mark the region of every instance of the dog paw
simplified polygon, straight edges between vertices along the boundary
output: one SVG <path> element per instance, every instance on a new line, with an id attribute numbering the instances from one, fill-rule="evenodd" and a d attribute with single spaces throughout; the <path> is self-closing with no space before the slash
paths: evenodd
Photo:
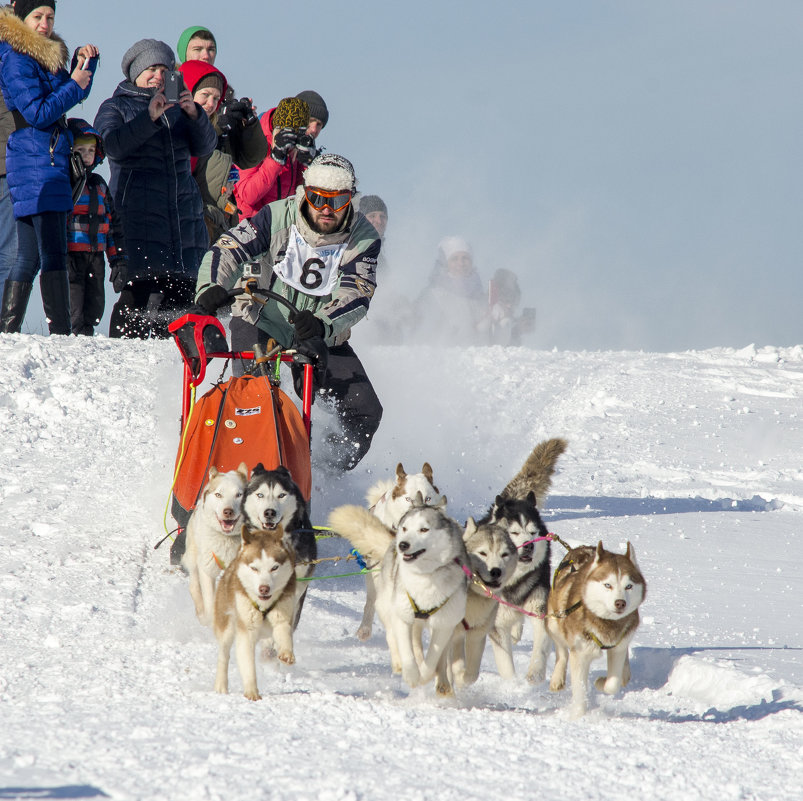
<path id="1" fill-rule="evenodd" d="M 364 642 L 370 639 L 373 630 L 369 627 L 360 626 L 355 634 L 360 641 Z"/>
<path id="2" fill-rule="evenodd" d="M 249 690 L 244 693 L 244 697 L 249 700 L 254 701 L 258 701 L 262 699 L 261 695 L 259 694 L 258 690 L 254 689 L 255 690 Z"/>
<path id="3" fill-rule="evenodd" d="M 216 682 L 215 684 L 214 691 L 219 694 L 228 694 L 228 687 L 227 683 L 220 683 Z"/>
<path id="4" fill-rule="evenodd" d="M 553 677 L 550 682 L 549 687 L 550 691 L 555 692 L 559 692 L 565 689 L 565 679 Z"/>
<path id="5" fill-rule="evenodd" d="M 597 690 L 609 695 L 614 695 L 618 693 L 621 687 L 621 683 L 617 677 L 598 677 L 594 682 L 594 686 Z"/>
<path id="6" fill-rule="evenodd" d="M 295 657 L 293 651 L 280 651 L 278 654 L 278 659 L 282 662 L 289 665 L 295 664 Z"/>
<path id="7" fill-rule="evenodd" d="M 419 686 L 422 683 L 419 671 L 416 666 L 401 670 L 403 681 L 412 688 Z"/>
<path id="8" fill-rule="evenodd" d="M 436 684 L 436 694 L 440 697 L 454 697 L 455 693 L 452 687 L 448 682 L 449 681 L 444 682 L 438 681 Z"/>
<path id="9" fill-rule="evenodd" d="M 535 684 L 544 681 L 546 673 L 545 667 L 541 667 L 533 670 L 529 670 L 526 675 L 526 680 L 531 684 Z"/>

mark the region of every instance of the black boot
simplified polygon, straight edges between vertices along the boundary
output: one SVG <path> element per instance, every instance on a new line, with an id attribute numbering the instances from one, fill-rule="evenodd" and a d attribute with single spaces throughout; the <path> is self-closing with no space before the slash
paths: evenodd
<path id="1" fill-rule="evenodd" d="M 0 314 L 0 332 L 7 333 L 20 333 L 32 288 L 33 283 L 7 280 L 5 282 L 2 300 L 2 310 Z"/>
<path id="2" fill-rule="evenodd" d="M 70 308 L 70 296 L 68 274 L 66 270 L 53 270 L 41 273 L 40 288 L 45 315 L 47 319 L 50 334 L 70 335 L 71 331 Z"/>

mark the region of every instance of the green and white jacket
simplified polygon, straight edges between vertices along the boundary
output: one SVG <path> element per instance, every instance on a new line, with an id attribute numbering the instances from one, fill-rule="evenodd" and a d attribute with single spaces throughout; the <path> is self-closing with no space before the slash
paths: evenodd
<path id="1" fill-rule="evenodd" d="M 311 310 L 325 325 L 325 343 L 330 346 L 340 345 L 349 339 L 351 328 L 365 316 L 376 287 L 376 265 L 382 243 L 372 224 L 352 206 L 341 230 L 327 234 L 319 234 L 312 230 L 299 208 L 307 203 L 301 185 L 294 196 L 270 203 L 249 220 L 244 220 L 219 238 L 203 258 L 198 275 L 196 298 L 215 283 L 228 290 L 241 287 L 248 278 L 243 272 L 247 264 L 260 289 L 272 291 L 286 298 L 299 310 Z M 283 305 L 270 298 L 264 306 L 244 294 L 234 301 L 233 314 L 260 328 L 285 348 L 293 343 L 294 328 L 288 321 L 289 310 Z"/>

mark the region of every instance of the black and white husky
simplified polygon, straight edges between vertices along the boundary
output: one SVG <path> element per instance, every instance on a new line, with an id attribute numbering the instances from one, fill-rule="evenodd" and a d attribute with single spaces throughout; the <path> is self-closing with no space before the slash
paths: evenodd
<path id="1" fill-rule="evenodd" d="M 275 531 L 280 525 L 284 531 L 285 542 L 293 549 L 296 557 L 296 579 L 307 579 L 314 572 L 314 561 L 317 557 L 317 545 L 309 514 L 309 506 L 287 468 L 282 465 L 273 470 L 266 470 L 261 462 L 253 468 L 243 499 L 243 511 L 247 522 L 255 528 Z M 294 627 L 297 627 L 307 587 L 307 581 L 297 581 L 295 593 L 295 610 Z"/>

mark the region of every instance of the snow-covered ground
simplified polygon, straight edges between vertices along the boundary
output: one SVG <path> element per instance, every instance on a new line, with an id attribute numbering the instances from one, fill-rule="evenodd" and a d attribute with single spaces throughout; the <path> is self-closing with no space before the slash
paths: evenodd
<path id="1" fill-rule="evenodd" d="M 479 682 L 450 701 L 438 701 L 431 686 L 411 691 L 392 675 L 381 627 L 366 644 L 355 639 L 365 588 L 360 576 L 325 579 L 312 583 L 296 641 L 297 665 L 259 664 L 260 703 L 245 701 L 234 663 L 229 697 L 212 692 L 216 650 L 212 635 L 196 623 L 184 576 L 169 566 L 168 549 L 152 547 L 161 538 L 179 432 L 180 362 L 173 343 L 1 335 L 0 351 L 0 798 L 213 799 L 426 800 L 463 799 L 705 799 L 715 801 L 799 799 L 803 771 L 803 639 L 801 635 L 803 484 L 803 348 L 727 348 L 687 353 L 569 352 L 490 348 L 462 350 L 357 346 L 385 405 L 384 423 L 364 464 L 337 483 L 314 474 L 313 518 L 320 524 L 336 504 L 361 502 L 370 483 L 391 476 L 398 460 L 413 472 L 428 460 L 456 518 L 482 513 L 540 439 L 562 435 L 570 441 L 544 510 L 549 529 L 572 543 L 603 542 L 616 551 L 632 541 L 649 587 L 632 653 L 633 681 L 618 698 L 594 696 L 588 716 L 570 722 L 567 695 L 499 678 L 489 649 Z M 322 540 L 324 556 L 347 553 L 344 541 Z M 529 633 L 515 651 L 520 669 L 528 661 Z M 343 573 L 345 564 L 326 563 L 318 574 Z"/>

